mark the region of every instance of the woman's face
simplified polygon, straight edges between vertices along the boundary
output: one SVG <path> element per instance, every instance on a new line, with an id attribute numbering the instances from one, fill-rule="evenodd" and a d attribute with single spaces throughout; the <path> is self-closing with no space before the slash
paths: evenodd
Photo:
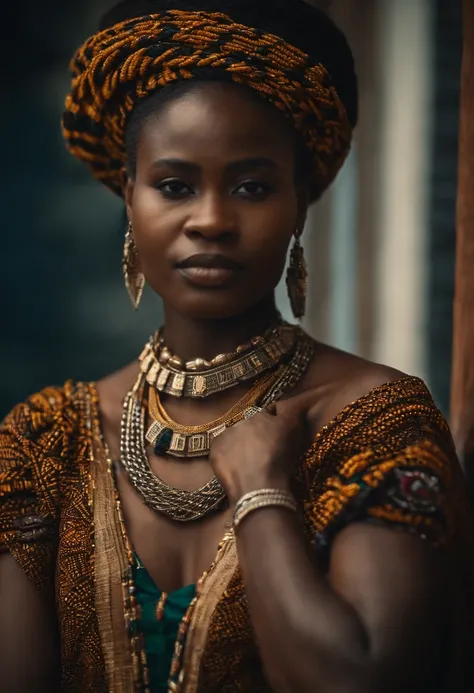
<path id="1" fill-rule="evenodd" d="M 272 294 L 283 272 L 288 245 L 296 229 L 302 227 L 306 211 L 304 194 L 298 192 L 295 182 L 295 152 L 294 139 L 279 114 L 266 104 L 249 99 L 240 89 L 226 85 L 206 84 L 174 99 L 144 122 L 139 139 L 134 180 L 130 180 L 126 189 L 127 212 L 134 228 L 134 237 L 146 281 L 163 299 L 167 308 L 193 319 L 219 319 L 240 315 Z"/>

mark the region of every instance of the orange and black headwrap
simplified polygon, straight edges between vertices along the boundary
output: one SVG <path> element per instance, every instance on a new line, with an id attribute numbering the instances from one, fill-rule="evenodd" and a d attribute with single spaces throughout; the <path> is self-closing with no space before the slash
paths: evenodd
<path id="1" fill-rule="evenodd" d="M 343 36 L 327 16 L 300 0 L 124 0 L 105 17 L 101 30 L 84 43 L 72 60 L 72 89 L 67 98 L 63 122 L 63 132 L 70 152 L 90 167 L 94 175 L 116 193 L 121 194 L 126 178 L 125 132 L 130 115 L 137 104 L 153 93 L 179 80 L 208 79 L 210 74 L 248 86 L 290 118 L 306 144 L 312 159 L 312 188 L 320 193 L 332 182 L 349 151 L 353 129 L 357 120 L 357 85 L 351 52 Z"/>

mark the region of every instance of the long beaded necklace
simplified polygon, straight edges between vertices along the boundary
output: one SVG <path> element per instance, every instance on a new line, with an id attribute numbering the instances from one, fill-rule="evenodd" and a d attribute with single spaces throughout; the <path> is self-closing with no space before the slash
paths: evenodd
<path id="1" fill-rule="evenodd" d="M 126 531 L 110 455 L 108 454 L 109 465 L 115 482 L 115 498 L 117 511 L 128 556 L 129 567 L 123 576 L 125 619 L 128 625 L 132 655 L 134 677 L 137 688 L 145 693 L 151 693 L 149 672 L 144 640 L 140 631 L 138 606 L 136 601 L 133 574 L 133 552 Z M 315 347 L 313 341 L 302 333 L 298 337 L 295 353 L 292 360 L 287 367 L 283 368 L 261 402 L 262 405 L 277 400 L 284 394 L 290 391 L 299 381 L 306 371 L 313 357 Z M 213 570 L 214 564 L 201 577 L 197 584 L 196 594 L 180 624 L 170 672 L 169 689 L 178 692 L 181 688 L 183 677 L 182 660 L 187 633 L 200 592 L 208 574 Z M 228 534 L 223 540 L 219 551 L 223 550 L 224 545 L 230 540 L 232 534 Z M 142 460 L 145 465 L 149 467 L 145 449 Z M 135 390 L 135 396 L 139 395 L 140 385 Z M 125 459 L 121 445 L 121 457 L 123 463 Z M 144 402 L 140 400 L 141 407 L 145 406 Z"/>
<path id="2" fill-rule="evenodd" d="M 144 399 L 144 379 L 142 374 L 131 392 L 126 397 L 123 412 L 121 427 L 121 460 L 135 489 L 140 493 L 146 505 L 155 511 L 166 515 L 176 521 L 191 521 L 199 519 L 226 506 L 227 500 L 221 485 L 215 476 L 204 486 L 194 491 L 187 491 L 170 486 L 161 480 L 152 470 L 148 460 L 145 443 L 146 437 L 145 425 L 147 410 Z M 301 330 L 295 327 L 296 349 L 293 357 L 258 404 L 262 406 L 275 401 L 288 392 L 300 381 L 313 357 L 315 348 L 313 340 Z"/>
<path id="3" fill-rule="evenodd" d="M 140 627 L 140 608 L 137 601 L 133 567 L 135 562 L 133 550 L 126 529 L 114 469 L 109 452 L 107 448 L 109 470 L 114 480 L 115 507 L 127 556 L 128 567 L 122 576 L 122 590 L 124 602 L 124 615 L 128 633 L 131 651 L 133 675 L 136 689 L 144 693 L 151 693 L 150 675 L 144 637 Z M 196 593 L 181 621 L 179 627 L 170 669 L 169 691 L 178 693 L 183 682 L 182 660 L 187 634 L 194 610 L 207 577 L 215 568 L 225 544 L 232 540 L 232 530 L 224 536 L 219 545 L 216 556 L 212 564 L 199 578 L 196 585 Z"/>

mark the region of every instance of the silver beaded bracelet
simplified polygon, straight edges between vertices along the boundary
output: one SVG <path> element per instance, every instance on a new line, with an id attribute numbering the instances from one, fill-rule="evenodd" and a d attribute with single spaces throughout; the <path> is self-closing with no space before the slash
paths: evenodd
<path id="1" fill-rule="evenodd" d="M 279 489 L 262 489 L 245 494 L 237 503 L 233 517 L 233 526 L 235 531 L 246 516 L 253 512 L 264 508 L 273 507 L 281 507 L 296 513 L 298 507 L 295 499 L 290 492 Z"/>

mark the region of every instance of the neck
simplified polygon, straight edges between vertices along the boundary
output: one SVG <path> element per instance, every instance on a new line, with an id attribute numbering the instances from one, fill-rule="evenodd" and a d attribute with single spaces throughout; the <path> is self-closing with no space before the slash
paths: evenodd
<path id="1" fill-rule="evenodd" d="M 165 305 L 165 321 L 164 334 L 166 346 L 176 355 L 185 360 L 190 360 L 198 357 L 210 360 L 220 353 L 229 353 L 253 337 L 263 335 L 267 329 L 276 323 L 278 315 L 273 296 L 252 307 L 241 315 L 230 318 L 216 320 L 206 319 L 192 320 L 177 313 Z"/>

